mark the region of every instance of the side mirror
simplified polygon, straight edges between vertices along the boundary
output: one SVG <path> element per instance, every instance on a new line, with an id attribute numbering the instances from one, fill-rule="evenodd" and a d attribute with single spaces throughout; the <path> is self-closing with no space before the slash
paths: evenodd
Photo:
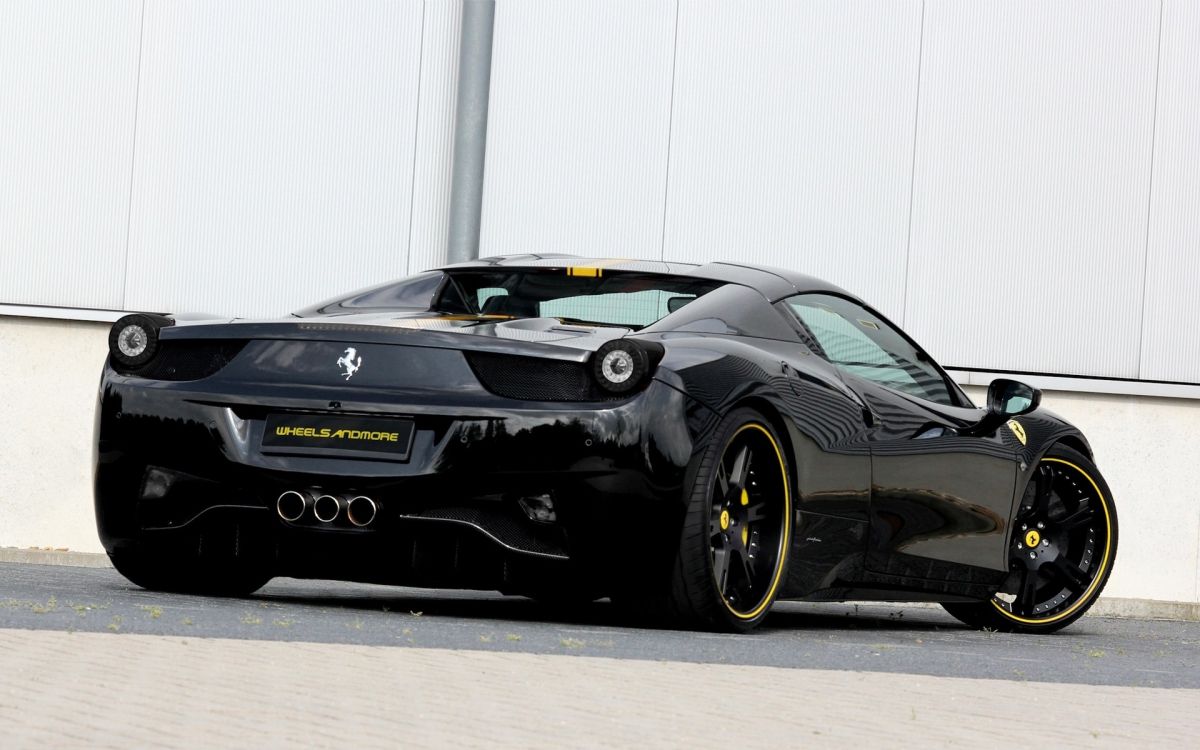
<path id="1" fill-rule="evenodd" d="M 1041 399 L 1041 390 L 1020 382 L 1006 379 L 996 379 L 989 386 L 987 397 L 987 410 L 981 421 L 961 433 L 978 437 L 992 433 L 1011 418 L 1029 413 L 1039 407 Z"/>
<path id="2" fill-rule="evenodd" d="M 1041 391 L 1033 387 L 1018 381 L 1003 379 L 995 379 L 989 386 L 987 397 L 987 407 L 989 414 L 994 414 L 1005 419 L 1026 414 L 1038 408 L 1041 398 Z"/>

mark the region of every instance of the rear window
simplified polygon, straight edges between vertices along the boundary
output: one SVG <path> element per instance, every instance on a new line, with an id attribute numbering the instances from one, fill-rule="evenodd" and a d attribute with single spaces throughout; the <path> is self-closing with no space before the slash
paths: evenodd
<path id="1" fill-rule="evenodd" d="M 441 285 L 444 275 L 441 271 L 430 271 L 397 281 L 356 291 L 349 296 L 325 302 L 297 313 L 301 317 L 324 314 L 332 314 L 401 309 L 429 310 L 435 294 Z"/>
<path id="2" fill-rule="evenodd" d="M 572 269 L 575 273 L 594 272 L 594 276 L 572 275 L 568 269 L 448 271 L 449 279 L 434 307 L 440 312 L 522 317 L 555 317 L 567 322 L 620 326 L 637 329 L 650 325 L 702 295 L 720 286 L 722 282 L 671 275 L 602 271 L 598 269 Z"/>

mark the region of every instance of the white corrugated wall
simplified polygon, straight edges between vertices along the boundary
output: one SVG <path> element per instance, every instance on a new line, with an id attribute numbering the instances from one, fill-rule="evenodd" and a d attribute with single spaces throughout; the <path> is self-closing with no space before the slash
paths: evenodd
<path id="1" fill-rule="evenodd" d="M 497 0 L 481 245 L 483 253 L 542 251 L 687 260 L 731 259 L 794 267 L 829 279 L 859 293 L 912 331 L 940 360 L 961 367 L 1200 383 L 1200 341 L 1191 331 L 1200 300 L 1200 5 L 1195 0 L 989 3 L 981 0 L 710 0 Z M 342 290 L 440 264 L 445 253 L 461 0 L 234 0 L 87 2 L 15 0 L 0 7 L 0 303 L 112 309 L 199 310 L 245 315 L 279 314 Z"/>
<path id="2" fill-rule="evenodd" d="M 138 61 L 141 5 L 139 1 L 83 3 L 66 0 L 22 0 L 0 4 L 0 302 L 118 309 L 122 305 Z"/>
<path id="3" fill-rule="evenodd" d="M 1196 321 L 1200 320 L 1200 3 L 1193 0 L 1168 0 L 1164 3 L 1158 81 L 1153 178 L 1150 208 L 1145 300 L 1139 374 L 1141 378 L 1200 382 L 1200 341 Z"/>
<path id="4" fill-rule="evenodd" d="M 499 0 L 492 100 L 502 103 L 489 131 L 482 252 L 561 251 L 698 261 L 730 259 L 790 267 L 824 277 L 858 293 L 911 331 L 939 360 L 956 367 L 1200 383 L 1200 339 L 1191 334 L 1200 282 L 1200 9 L 1194 0 L 1126 0 L 990 3 L 982 0 L 740 1 L 656 0 L 630 4 Z M 670 59 L 669 111 L 649 92 L 660 89 Z M 639 34 L 608 37 L 640 19 Z M 657 188 L 664 197 L 660 219 L 652 197 Z"/>
<path id="5" fill-rule="evenodd" d="M 147 0 L 120 3 L 28 2 L 0 4 L 0 239 L 0 303 L 162 311 L 196 310 L 244 315 L 278 315 L 338 292 L 444 262 L 461 0 L 206 0 L 188 3 Z"/>

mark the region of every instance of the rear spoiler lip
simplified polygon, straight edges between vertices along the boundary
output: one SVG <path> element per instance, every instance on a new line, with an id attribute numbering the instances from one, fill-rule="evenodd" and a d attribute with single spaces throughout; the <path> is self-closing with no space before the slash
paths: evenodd
<path id="1" fill-rule="evenodd" d="M 163 341 L 194 340 L 264 340 L 269 341 L 292 340 L 384 345 L 489 352 L 514 356 L 534 357 L 583 363 L 605 342 L 625 336 L 630 330 L 619 328 L 599 328 L 591 334 L 565 338 L 552 342 L 526 341 L 466 333 L 408 329 L 359 323 L 341 323 L 316 319 L 301 319 L 293 322 L 285 322 L 197 324 L 162 328 L 160 336 Z"/>

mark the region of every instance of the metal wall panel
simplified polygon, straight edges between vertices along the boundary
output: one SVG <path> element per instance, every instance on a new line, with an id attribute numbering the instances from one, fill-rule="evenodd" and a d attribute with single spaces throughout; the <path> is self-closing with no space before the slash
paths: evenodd
<path id="1" fill-rule="evenodd" d="M 824 277 L 868 298 L 886 314 L 899 318 L 902 306 L 917 90 L 921 13 L 920 2 L 793 2 L 774 0 L 767 2 L 683 3 L 680 14 L 664 253 L 668 259 L 707 260 L 731 259 L 792 268 Z"/>
<path id="2" fill-rule="evenodd" d="M 656 259 L 660 257 L 671 95 L 671 69 L 677 4 L 668 0 L 616 0 L 612 2 L 563 2 L 559 0 L 500 0 L 496 9 L 480 253 L 559 252 Z"/>
<path id="3" fill-rule="evenodd" d="M 332 0 L 211 0 L 188 4 L 150 0 L 146 9 L 132 203 L 126 308 L 159 310 L 196 309 L 250 315 L 279 314 L 344 290 L 404 274 L 409 232 L 422 26 L 422 2 L 336 2 Z"/>
<path id="4" fill-rule="evenodd" d="M 929 2 L 926 9 L 906 313 L 909 330 L 947 365 L 1136 378 L 1149 190 L 1159 16 L 1159 4 L 1113 0 L 1046 3 L 1034 0 L 998 4 L 980 1 Z"/>
<path id="5" fill-rule="evenodd" d="M 141 11 L 141 0 L 102 3 L 37 0 L 19 0 L 0 4 L 0 303 L 109 308 L 120 308 L 125 256 Z"/>
<path id="6" fill-rule="evenodd" d="M 413 182 L 411 230 L 408 246 L 406 273 L 412 273 L 445 264 L 447 254 L 450 194 L 455 122 L 457 82 L 461 29 L 462 0 L 426 0 L 424 12 L 420 88 L 418 102 L 417 125 Z"/>
<path id="7" fill-rule="evenodd" d="M 1140 375 L 1143 379 L 1200 382 L 1200 341 L 1196 321 L 1200 319 L 1200 133 L 1200 4 L 1190 0 L 1165 0 L 1163 13 L 1150 222 Z"/>

